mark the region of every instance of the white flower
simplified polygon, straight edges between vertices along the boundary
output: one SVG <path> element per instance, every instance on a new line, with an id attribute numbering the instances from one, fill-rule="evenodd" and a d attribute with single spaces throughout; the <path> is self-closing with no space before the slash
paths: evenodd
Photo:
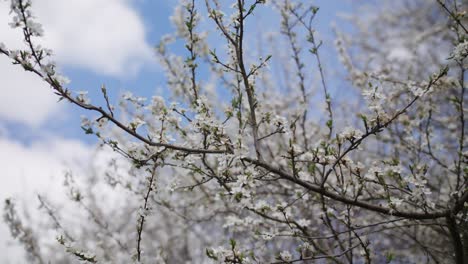
<path id="1" fill-rule="evenodd" d="M 292 256 L 290 252 L 288 251 L 282 251 L 280 254 L 280 256 L 281 260 L 286 261 L 290 261 L 292 260 Z"/>
<path id="2" fill-rule="evenodd" d="M 314 247 L 310 244 L 307 242 L 305 242 L 305 243 L 301 245 L 301 248 L 305 250 L 313 250 Z"/>
<path id="3" fill-rule="evenodd" d="M 89 127 L 93 124 L 91 122 L 87 117 L 82 115 L 81 118 L 81 126 L 84 127 Z"/>
<path id="4" fill-rule="evenodd" d="M 78 100 L 78 102 L 85 104 L 89 104 L 90 102 L 90 100 L 87 95 L 89 93 L 86 91 L 77 91 L 78 95 L 76 99 Z"/>
<path id="5" fill-rule="evenodd" d="M 391 166 L 387 168 L 387 171 L 390 172 L 398 174 L 401 174 L 403 170 L 403 168 L 399 165 L 393 165 L 395 166 Z"/>
<path id="6" fill-rule="evenodd" d="M 22 24 L 20 19 L 19 16 L 14 16 L 13 19 L 13 21 L 9 23 L 10 27 L 12 28 L 16 28 L 21 26 L 21 24 Z"/>
<path id="7" fill-rule="evenodd" d="M 460 61 L 467 57 L 468 55 L 468 40 L 466 40 L 463 42 L 458 44 L 454 49 L 451 54 L 451 58 Z"/>
<path id="8" fill-rule="evenodd" d="M 369 169 L 365 175 L 365 178 L 368 180 L 373 180 L 377 179 L 376 176 L 382 173 L 383 169 L 377 166 L 377 164 L 373 164 L 371 168 L 369 168 Z"/>
<path id="9" fill-rule="evenodd" d="M 303 160 L 307 161 L 311 161 L 315 158 L 314 157 L 313 153 L 309 152 L 305 152 L 301 157 Z"/>
<path id="10" fill-rule="evenodd" d="M 36 36 L 42 36 L 44 32 L 41 24 L 38 23 L 31 20 L 27 20 L 27 27 L 29 28 L 31 35 Z"/>
<path id="11" fill-rule="evenodd" d="M 319 163 L 325 164 L 329 164 L 333 163 L 336 159 L 333 155 L 325 155 L 317 157 L 319 158 Z"/>
<path id="12" fill-rule="evenodd" d="M 71 82 L 70 79 L 65 76 L 60 75 L 56 73 L 54 77 L 57 82 L 62 86 L 68 85 Z"/>
<path id="13" fill-rule="evenodd" d="M 256 203 L 255 208 L 257 210 L 263 211 L 270 210 L 270 207 L 267 202 L 263 200 L 260 200 Z"/>
<path id="14" fill-rule="evenodd" d="M 306 227 L 310 225 L 311 223 L 311 221 L 306 219 L 300 219 L 297 221 L 298 225 L 300 225 L 302 227 Z"/>
<path id="15" fill-rule="evenodd" d="M 266 241 L 268 241 L 274 238 L 275 236 L 274 234 L 270 233 L 264 233 L 262 234 L 261 235 L 262 239 Z"/>
<path id="16" fill-rule="evenodd" d="M 146 158 L 146 154 L 141 144 L 134 142 L 129 142 L 127 148 L 127 152 L 133 156 L 133 158 L 139 159 L 143 159 Z"/>
<path id="17" fill-rule="evenodd" d="M 340 136 L 346 139 L 355 139 L 359 138 L 364 134 L 358 129 L 356 129 L 352 127 L 347 126 L 341 133 Z"/>
<path id="18" fill-rule="evenodd" d="M 166 108 L 164 99 L 160 96 L 153 96 L 152 99 L 151 105 L 147 107 L 152 111 L 153 114 L 159 114 L 162 110 Z"/>
<path id="19" fill-rule="evenodd" d="M 55 73 L 55 69 L 54 71 L 55 65 L 55 64 L 50 62 L 45 65 L 41 65 L 43 66 L 41 68 L 43 72 L 47 75 L 54 75 Z"/>
<path id="20" fill-rule="evenodd" d="M 288 204 L 286 202 L 283 202 L 276 204 L 276 210 L 281 211 L 285 210 L 283 209 L 286 208 Z"/>
<path id="21" fill-rule="evenodd" d="M 326 211 L 327 215 L 331 216 L 335 216 L 336 215 L 336 211 L 332 208 L 328 207 Z"/>
<path id="22" fill-rule="evenodd" d="M 371 104 L 378 104 L 378 102 L 385 99 L 386 97 L 386 96 L 375 88 L 373 87 L 366 87 L 362 92 L 363 97 L 367 100 L 370 101 Z"/>
<path id="23" fill-rule="evenodd" d="M 414 94 L 412 95 L 419 97 L 423 95 L 425 91 L 423 88 L 413 83 L 410 83 L 409 86 L 410 91 Z"/>
<path id="24" fill-rule="evenodd" d="M 390 199 L 390 203 L 395 206 L 397 207 L 401 205 L 403 201 L 403 199 L 402 199 L 391 197 Z"/>
<path id="25" fill-rule="evenodd" d="M 312 181 L 313 179 L 310 174 L 304 171 L 300 171 L 298 174 L 298 175 L 301 180 L 308 181 Z"/>
<path id="26" fill-rule="evenodd" d="M 429 188 L 423 188 L 422 191 L 425 195 L 429 195 L 433 193 L 432 192 Z"/>
<path id="27" fill-rule="evenodd" d="M 236 216 L 227 216 L 224 223 L 223 228 L 227 228 L 235 226 L 239 226 L 243 224 L 243 220 L 239 218 Z"/>
<path id="28" fill-rule="evenodd" d="M 136 117 L 130 124 L 131 128 L 134 130 L 138 129 L 141 126 L 146 124 L 146 122 L 138 117 Z"/>
<path id="29" fill-rule="evenodd" d="M 226 14 L 220 10 L 213 9 L 212 11 L 211 9 L 210 17 L 216 17 L 221 18 L 225 16 L 226 16 Z"/>
<path id="30" fill-rule="evenodd" d="M 106 118 L 100 118 L 97 123 L 98 128 L 102 128 L 101 129 L 105 127 L 108 123 L 108 119 Z"/>
<path id="31" fill-rule="evenodd" d="M 287 119 L 285 117 L 277 115 L 275 115 L 272 119 L 273 124 L 279 127 L 283 127 L 287 125 Z"/>
<path id="32" fill-rule="evenodd" d="M 122 96 L 123 99 L 125 100 L 129 100 L 133 99 L 133 95 L 130 91 L 126 91 Z"/>
<path id="33" fill-rule="evenodd" d="M 19 51 L 15 50 L 11 50 L 9 53 L 9 57 L 12 59 L 17 59 L 19 55 Z"/>

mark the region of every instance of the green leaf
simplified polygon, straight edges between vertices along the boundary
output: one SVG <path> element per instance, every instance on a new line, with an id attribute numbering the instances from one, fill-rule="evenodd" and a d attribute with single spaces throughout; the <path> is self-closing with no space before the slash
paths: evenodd
<path id="1" fill-rule="evenodd" d="M 214 252 L 214 250 L 212 249 L 207 248 L 206 251 L 205 251 L 208 258 L 212 259 L 217 261 L 218 259 Z"/>
<path id="2" fill-rule="evenodd" d="M 234 239 L 230 239 L 230 244 L 232 249 L 234 250 L 236 246 L 236 241 Z"/>
<path id="3" fill-rule="evenodd" d="M 391 263 L 394 259 L 395 257 L 393 253 L 393 252 L 390 251 L 386 253 L 386 262 L 387 264 Z"/>

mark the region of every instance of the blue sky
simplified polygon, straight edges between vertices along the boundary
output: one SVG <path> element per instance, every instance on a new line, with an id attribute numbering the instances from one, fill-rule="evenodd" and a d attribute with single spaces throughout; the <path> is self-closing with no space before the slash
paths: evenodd
<path id="1" fill-rule="evenodd" d="M 105 63 L 98 63 L 94 66 L 91 57 L 89 62 L 76 62 L 71 59 L 58 60 L 58 64 L 64 74 L 72 81 L 69 86 L 73 91 L 88 90 L 91 98 L 94 102 L 101 100 L 100 93 L 101 84 L 105 84 L 114 99 L 123 91 L 130 90 L 135 94 L 148 97 L 155 93 L 157 87 L 165 87 L 165 81 L 163 73 L 151 51 L 145 51 L 146 58 L 131 58 L 130 62 L 137 65 L 137 71 L 121 62 L 120 72 L 108 72 L 104 69 Z M 87 113 L 75 107 L 61 103 L 62 108 L 59 115 L 53 112 L 47 117 L 47 121 L 41 122 L 32 126 L 29 122 L 0 113 L 0 126 L 10 134 L 24 143 L 36 140 L 45 134 L 50 134 L 68 138 L 78 139 L 87 143 L 97 142 L 94 138 L 84 135 L 79 127 L 80 116 Z M 163 35 L 171 32 L 173 28 L 169 20 L 177 1 L 164 0 L 160 1 L 138 0 L 131 1 L 112 0 L 108 2 L 119 2 L 135 15 L 137 15 L 143 27 L 137 30 L 144 30 L 141 46 L 150 49 Z M 337 63 L 333 43 L 332 22 L 339 28 L 348 28 L 347 24 L 337 18 L 338 13 L 350 12 L 353 6 L 350 1 L 342 0 L 320 0 L 313 3 L 321 8 L 315 21 L 319 36 L 324 42 L 322 51 L 325 65 L 329 67 Z M 280 23 L 270 14 L 271 10 L 260 11 L 254 18 L 266 25 L 276 25 Z M 52 93 L 41 86 L 42 91 L 35 91 L 39 93 Z M 84 52 L 94 49 L 90 47 L 79 51 Z M 58 23 L 63 16 L 55 19 L 54 23 Z M 52 4 L 57 0 L 46 0 Z M 199 8 L 204 9 L 203 0 Z M 46 23 L 45 28 L 47 38 L 48 32 Z M 100 35 L 99 38 L 106 38 L 106 35 Z M 185 52 L 177 48 L 176 52 Z M 1 89 L 12 89 L 4 86 Z M 111 44 L 118 47 L 118 43 Z M 4 2 L 3 7 L 8 6 Z M 133 31 L 130 27 L 127 31 Z M 28 89 L 40 89 L 32 87 Z"/>
<path id="2" fill-rule="evenodd" d="M 71 80 L 70 87 L 73 91 L 88 90 L 92 101 L 101 101 L 100 90 L 101 85 L 105 84 L 113 100 L 117 104 L 117 96 L 127 89 L 140 96 L 151 97 L 159 87 L 165 88 L 165 80 L 164 75 L 153 53 L 152 48 L 164 34 L 170 33 L 173 29 L 169 20 L 177 1 L 167 0 L 108 0 L 104 1 L 88 0 L 38 0 L 33 2 L 34 9 L 45 30 L 43 45 L 54 49 L 57 62 L 63 74 Z M 50 88 L 38 79 L 23 71 L 19 67 L 10 65 L 8 58 L 0 57 L 0 165 L 3 170 L 0 188 L 0 200 L 12 196 L 27 202 L 35 192 L 48 192 L 60 188 L 60 177 L 69 166 L 73 167 L 76 160 L 86 162 L 86 156 L 92 152 L 97 141 L 93 136 L 85 135 L 80 128 L 80 116 L 88 113 L 64 102 L 58 103 Z M 338 14 L 352 12 L 356 1 L 346 0 L 319 0 L 311 2 L 320 7 L 315 23 L 319 38 L 323 40 L 322 58 L 327 69 L 340 69 L 333 44 L 332 22 L 340 29 L 349 30 L 349 25 L 338 18 Z M 0 41 L 13 49 L 21 46 L 20 33 L 9 28 L 8 1 L 0 1 Z M 271 15 L 271 11 L 265 10 L 254 17 L 262 24 L 271 26 L 279 23 L 275 16 Z M 2 252 L 6 230 L 0 221 L 0 252 Z M 205 1 L 198 1 L 202 10 Z M 0 262 L 6 262 L 2 258 L 6 256 L 0 256 Z"/>

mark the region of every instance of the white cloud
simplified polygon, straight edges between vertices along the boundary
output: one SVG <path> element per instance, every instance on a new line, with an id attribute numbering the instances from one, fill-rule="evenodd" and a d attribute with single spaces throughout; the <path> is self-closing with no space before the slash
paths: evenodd
<path id="1" fill-rule="evenodd" d="M 24 202 L 29 205 L 29 210 L 34 210 L 36 203 L 36 193 L 44 193 L 48 196 L 57 199 L 62 194 L 63 186 L 64 172 L 69 169 L 77 170 L 89 161 L 94 150 L 78 141 L 63 139 L 44 139 L 28 146 L 4 137 L 0 137 L 0 167 L 2 168 L 0 190 L 0 206 L 2 209 L 5 198 L 12 197 L 20 204 Z M 24 252 L 14 242 L 10 236 L 7 228 L 2 219 L 0 222 L 0 252 L 4 252 L 0 257 L 0 263 L 24 263 L 20 257 Z M 15 246 L 7 246 L 7 243 L 11 243 Z"/>
<path id="2" fill-rule="evenodd" d="M 76 183 L 86 196 L 86 192 L 92 190 L 84 188 L 95 188 L 94 193 L 101 201 L 105 201 L 105 205 L 102 209 L 109 213 L 126 203 L 132 198 L 139 199 L 138 197 L 129 197 L 115 190 L 105 183 L 104 176 L 112 159 L 117 159 L 118 170 L 114 171 L 115 176 L 126 175 L 130 166 L 122 157 L 108 148 L 100 148 L 84 144 L 77 140 L 58 138 L 43 138 L 30 144 L 24 144 L 11 138 L 0 135 L 0 166 L 2 170 L 0 176 L 1 181 L 0 188 L 0 216 L 1 218 L 5 198 L 12 198 L 15 202 L 21 216 L 24 209 L 31 219 L 33 231 L 40 239 L 40 244 L 55 244 L 55 232 L 50 233 L 40 224 L 49 222 L 37 207 L 38 203 L 37 194 L 44 195 L 56 208 L 60 208 L 58 212 L 67 230 L 74 230 L 78 225 L 72 221 L 77 219 L 69 219 L 63 216 L 78 215 L 83 215 L 84 211 L 73 211 L 72 202 L 65 196 L 66 188 L 63 184 L 65 172 L 71 172 Z M 18 243 L 11 237 L 8 228 L 0 218 L 0 252 L 0 263 L 25 263 L 24 257 L 24 251 Z M 96 181 L 89 185 L 89 178 L 97 175 Z"/>
<path id="3" fill-rule="evenodd" d="M 88 0 L 42 0 L 33 2 L 33 9 L 39 20 L 44 26 L 45 36 L 41 43 L 45 47 L 51 48 L 55 54 L 54 58 L 60 66 L 72 66 L 93 71 L 99 74 L 122 77 L 131 76 L 137 72 L 141 66 L 149 63 L 153 58 L 150 45 L 146 42 L 144 25 L 141 19 L 128 0 L 108 0 L 104 1 Z M 59 112 L 60 107 L 55 103 L 57 99 L 48 88 L 48 86 L 30 73 L 25 72 L 17 66 L 9 65 L 7 57 L 3 56 L 0 60 L 0 118 L 24 123 L 31 126 L 39 126 L 52 115 Z M 22 46 L 21 30 L 10 28 L 9 5 L 7 1 L 0 1 L 0 42 L 6 43 L 7 47 L 16 49 Z"/>
<path id="4" fill-rule="evenodd" d="M 56 52 L 58 61 L 69 65 L 74 65 L 90 69 L 98 73 L 119 76 L 136 72 L 139 67 L 153 59 L 151 48 L 146 42 L 144 25 L 138 14 L 130 5 L 130 1 L 118 0 L 97 1 L 93 0 L 42 0 L 32 3 L 40 22 L 44 24 L 46 44 Z"/>
<path id="5" fill-rule="evenodd" d="M 58 97 L 54 95 L 50 87 L 38 77 L 33 74 L 26 72 L 20 67 L 16 65 L 12 65 L 8 58 L 4 57 L 0 57 L 0 72 L 2 76 L 0 79 L 0 119 L 20 122 L 28 125 L 32 127 L 36 127 L 45 122 L 47 118 L 59 113 L 59 109 L 63 107 L 63 104 L 57 104 Z"/>
<path id="6" fill-rule="evenodd" d="M 128 0 L 108 0 L 104 1 L 86 0 L 42 0 L 33 2 L 33 10 L 39 22 L 43 25 L 45 32 L 44 40 L 42 44 L 55 52 L 55 58 L 60 64 L 71 65 L 92 70 L 98 73 L 122 77 L 125 74 L 134 73 L 144 64 L 153 60 L 151 47 L 145 40 L 146 31 L 142 19 Z M 17 29 L 13 30 L 8 25 L 11 19 L 9 15 L 9 4 L 0 2 L 0 41 L 11 47 L 18 47 L 21 43 L 21 31 Z"/>
<path id="7" fill-rule="evenodd" d="M 20 195 L 23 196 L 28 196 L 38 190 L 46 190 L 50 191 L 60 189 L 63 178 L 63 173 L 69 168 L 77 169 L 87 163 L 92 155 L 92 148 L 77 140 L 57 139 L 42 139 L 27 145 L 18 142 L 5 137 L 0 137 L 0 166 L 2 169 L 2 184 L 0 184 L 0 200 L 4 200 L 8 196 Z"/>

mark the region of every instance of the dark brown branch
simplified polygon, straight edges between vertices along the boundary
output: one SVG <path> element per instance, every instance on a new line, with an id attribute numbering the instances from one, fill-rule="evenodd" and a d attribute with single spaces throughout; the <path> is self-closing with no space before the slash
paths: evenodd
<path id="1" fill-rule="evenodd" d="M 334 255 L 312 256 L 314 257 L 312 257 L 302 258 L 289 261 L 286 261 L 274 262 L 271 264 L 285 264 L 297 262 L 303 262 L 309 260 L 315 260 L 329 258 L 337 258 L 342 256 L 351 251 L 355 248 L 361 245 L 359 243 L 338 254 Z"/>
<path id="2" fill-rule="evenodd" d="M 460 234 L 455 218 L 451 216 L 447 216 L 446 219 L 447 225 L 451 236 L 455 254 L 455 260 L 457 264 L 464 264 L 464 256 L 463 245 L 460 236 Z"/>
<path id="3" fill-rule="evenodd" d="M 437 1 L 441 6 L 453 19 L 465 32 L 467 35 L 468 33 L 468 31 L 460 20 L 457 16 L 457 15 L 452 12 L 441 0 L 437 0 Z"/>
<path id="4" fill-rule="evenodd" d="M 413 212 L 401 211 L 396 211 L 392 209 L 383 207 L 354 199 L 331 192 L 324 188 L 318 185 L 306 182 L 294 177 L 288 173 L 260 161 L 245 157 L 247 158 L 243 158 L 244 162 L 245 161 L 263 168 L 275 174 L 279 175 L 282 179 L 287 180 L 303 187 L 306 189 L 342 203 L 359 207 L 375 212 L 398 217 L 403 217 L 409 219 L 415 219 L 419 220 L 426 219 L 433 219 L 445 217 L 450 214 L 450 211 L 441 211 L 430 213 Z"/>
<path id="5" fill-rule="evenodd" d="M 329 176 L 334 170 L 335 168 L 346 155 L 350 152 L 355 149 L 368 137 L 374 134 L 374 135 L 380 132 L 387 127 L 395 120 L 401 115 L 407 111 L 415 102 L 419 100 L 421 96 L 418 95 L 413 98 L 406 106 L 395 113 L 390 119 L 383 123 L 379 123 L 369 130 L 366 129 L 366 133 L 356 140 L 352 142 L 350 146 L 338 157 L 331 167 L 326 173 L 324 179 L 322 180 L 321 187 L 323 188 Z M 441 70 L 437 76 L 433 80 L 432 77 L 425 89 L 425 93 L 435 85 L 441 78 L 447 74 L 448 68 L 446 67 Z"/>
<path id="6" fill-rule="evenodd" d="M 156 162 L 152 169 L 151 174 L 151 175 L 148 180 L 148 187 L 146 193 L 144 197 L 144 204 L 142 208 L 143 212 L 140 216 L 137 227 L 137 259 L 139 263 L 141 259 L 141 245 L 142 235 L 146 214 L 150 209 L 148 205 L 149 198 L 151 193 L 154 189 L 153 188 L 153 184 L 155 179 L 157 164 Z"/>
<path id="7" fill-rule="evenodd" d="M 244 25 L 243 4 L 241 0 L 238 0 L 238 4 L 239 16 L 238 20 L 239 24 L 239 32 L 236 39 L 236 52 L 237 62 L 242 76 L 243 82 L 247 95 L 248 102 L 250 110 L 250 120 L 254 141 L 254 146 L 256 151 L 257 159 L 262 160 L 260 152 L 260 145 L 258 133 L 258 125 L 256 115 L 256 104 L 255 93 L 253 88 L 248 79 L 248 74 L 245 67 L 244 62 L 244 52 L 243 48 L 244 34 Z"/>
<path id="8" fill-rule="evenodd" d="M 228 153 L 228 150 L 203 149 L 199 149 L 186 147 L 164 143 L 159 142 L 155 142 L 148 139 L 129 128 L 112 116 L 112 114 L 107 112 L 100 107 L 95 106 L 90 104 L 86 104 L 77 100 L 67 93 L 53 76 L 49 75 L 46 76 L 37 70 L 33 68 L 29 68 L 25 65 L 23 65 L 23 62 L 18 59 L 14 60 L 21 64 L 26 70 L 34 73 L 43 79 L 52 86 L 52 88 L 56 91 L 58 95 L 68 100 L 79 107 L 88 110 L 98 112 L 101 116 L 101 118 L 106 118 L 111 122 L 130 135 L 143 142 L 148 145 L 158 147 L 165 147 L 174 150 L 194 154 L 206 153 L 207 154 L 219 154 Z M 0 50 L 3 53 L 8 56 L 10 54 L 6 51 Z"/>

